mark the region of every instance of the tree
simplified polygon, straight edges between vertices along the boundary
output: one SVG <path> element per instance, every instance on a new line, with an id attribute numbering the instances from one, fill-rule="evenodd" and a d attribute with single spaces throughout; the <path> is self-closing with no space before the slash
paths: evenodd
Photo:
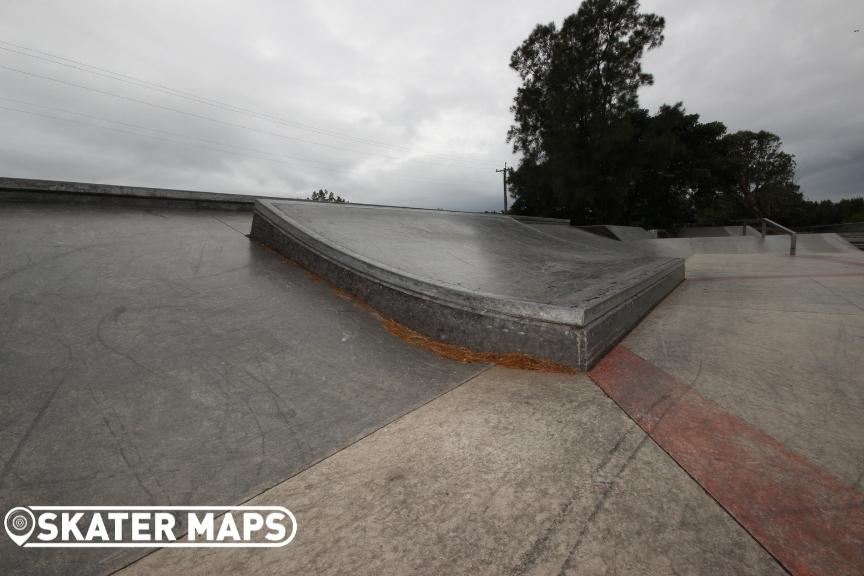
<path id="1" fill-rule="evenodd" d="M 647 228 L 660 228 L 675 232 L 682 224 L 693 222 L 696 217 L 696 206 L 706 197 L 711 197 L 716 189 L 722 185 L 722 177 L 718 167 L 722 154 L 722 138 L 727 128 L 720 122 L 700 123 L 698 114 L 687 114 L 682 103 L 661 106 L 656 115 L 650 117 L 645 109 L 631 114 L 632 122 L 637 128 L 635 139 L 628 151 L 635 166 L 635 179 L 628 193 L 623 223 L 640 225 Z"/>
<path id="2" fill-rule="evenodd" d="M 662 44 L 664 19 L 654 14 L 640 14 L 638 0 L 584 0 L 577 12 L 564 20 L 559 31 L 554 23 L 539 25 L 512 55 L 510 65 L 522 79 L 512 106 L 515 122 L 508 132 L 508 140 L 522 157 L 519 167 L 514 171 L 511 183 L 515 201 L 512 211 L 554 216 L 566 215 L 577 223 L 601 221 L 612 222 L 619 220 L 624 210 L 627 189 L 634 179 L 632 159 L 627 152 L 635 133 L 629 114 L 638 111 L 638 88 L 652 83 L 653 78 L 641 70 L 641 58 L 645 51 Z"/>
<path id="3" fill-rule="evenodd" d="M 510 65 L 522 79 L 513 102 L 514 122 L 506 137 L 521 158 L 518 168 L 509 175 L 514 213 L 570 218 L 574 224 L 632 224 L 672 230 L 689 223 L 723 225 L 746 218 L 766 217 L 794 223 L 840 218 L 840 209 L 832 204 L 807 203 L 794 182 L 795 158 L 782 150 L 781 138 L 766 131 L 728 133 L 721 122 L 700 123 L 698 114 L 688 114 L 681 103 L 662 106 L 654 116 L 638 106 L 638 88 L 652 83 L 652 77 L 641 69 L 643 53 L 662 44 L 664 19 L 654 14 L 640 14 L 638 0 L 584 0 L 576 13 L 566 18 L 559 30 L 554 23 L 539 25 L 512 55 Z M 850 204 L 845 213 L 857 213 Z"/>
<path id="4" fill-rule="evenodd" d="M 341 197 L 342 196 L 337 196 L 325 189 L 320 189 L 317 191 L 313 191 L 312 195 L 306 199 L 319 202 L 340 203 L 347 203 L 347 200 Z"/>
<path id="5" fill-rule="evenodd" d="M 796 164 L 793 156 L 781 150 L 782 142 L 777 135 L 764 131 L 739 131 L 725 137 L 728 168 L 734 175 L 734 182 L 724 190 L 724 194 L 738 207 L 737 214 L 746 217 L 765 217 L 775 219 L 795 219 L 795 210 L 802 206 L 804 199 L 794 181 Z"/>

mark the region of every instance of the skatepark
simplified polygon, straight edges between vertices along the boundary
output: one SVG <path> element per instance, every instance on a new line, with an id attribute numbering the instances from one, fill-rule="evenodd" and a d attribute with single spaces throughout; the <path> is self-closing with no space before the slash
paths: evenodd
<path id="1" fill-rule="evenodd" d="M 279 505 L 297 516 L 297 536 L 287 547 L 272 549 L 22 549 L 5 538 L 0 545 L 0 572 L 55 574 L 443 574 L 859 574 L 864 560 L 864 253 L 834 233 L 798 234 L 795 257 L 787 234 L 761 236 L 757 228 L 729 226 L 725 234 L 659 239 L 639 230 L 584 231 L 560 222 L 409 208 L 331 204 L 198 192 L 0 179 L 0 360 L 3 376 L 0 494 L 5 509 L 16 505 Z"/>

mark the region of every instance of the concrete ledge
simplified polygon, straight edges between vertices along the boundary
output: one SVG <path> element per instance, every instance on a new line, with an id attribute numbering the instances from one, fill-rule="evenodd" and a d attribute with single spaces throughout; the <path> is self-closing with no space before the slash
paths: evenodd
<path id="1" fill-rule="evenodd" d="M 583 370 L 588 369 L 644 316 L 655 304 L 684 279 L 684 266 L 681 260 L 602 251 L 587 243 L 580 255 L 580 245 L 550 237 L 503 216 L 374 207 L 342 206 L 265 200 L 257 202 L 250 235 L 407 326 L 440 341 L 495 353 L 515 352 L 562 362 Z M 461 233 L 472 239 L 465 244 L 454 237 Z M 393 253 L 404 259 L 394 264 Z M 451 262 L 454 266 L 452 273 L 445 272 Z M 544 269 L 543 278 L 534 268 Z"/>
<path id="2" fill-rule="evenodd" d="M 153 188 L 61 181 L 0 177 L 0 202 L 73 203 L 116 205 L 131 205 L 147 207 L 171 207 L 210 208 L 241 211 L 252 211 L 256 197 L 245 195 L 183 190 Z"/>

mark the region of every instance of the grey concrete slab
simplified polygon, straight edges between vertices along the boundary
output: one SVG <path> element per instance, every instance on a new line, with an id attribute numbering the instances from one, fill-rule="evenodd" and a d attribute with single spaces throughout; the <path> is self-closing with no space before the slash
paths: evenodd
<path id="1" fill-rule="evenodd" d="M 634 226 L 618 226 L 609 225 L 607 226 L 618 239 L 625 242 L 640 239 L 655 238 L 657 236 L 642 227 Z"/>
<path id="2" fill-rule="evenodd" d="M 149 207 L 180 207 L 251 211 L 257 196 L 244 194 L 234 194 L 199 191 L 116 185 L 80 182 L 0 177 L 0 204 L 4 203 L 21 202 L 31 204 L 38 202 L 49 203 L 78 203 L 89 204 Z"/>
<path id="3" fill-rule="evenodd" d="M 579 226 L 578 228 L 592 233 L 598 235 L 626 242 L 637 240 L 655 238 L 656 236 L 644 228 L 635 226 L 597 225 L 590 225 L 586 226 Z"/>
<path id="4" fill-rule="evenodd" d="M 508 214 L 508 216 L 518 221 L 528 224 L 543 225 L 543 224 L 552 225 L 559 225 L 570 226 L 570 220 L 562 218 L 555 218 L 532 216 L 513 214 Z"/>
<path id="5" fill-rule="evenodd" d="M 776 562 L 585 376 L 567 377 L 494 368 L 256 498 L 254 504 L 286 506 L 296 514 L 299 527 L 296 539 L 285 548 L 262 550 L 159 550 L 120 573 L 124 576 L 174 574 L 431 574 L 663 574 L 696 575 L 729 574 L 785 574 Z"/>
<path id="6" fill-rule="evenodd" d="M 786 235 L 770 235 L 765 237 L 748 235 L 744 236 L 710 237 L 688 237 L 665 239 L 637 240 L 629 243 L 634 247 L 648 254 L 663 256 L 686 258 L 693 254 L 752 254 L 767 253 L 788 254 L 790 247 L 790 237 Z M 797 239 L 797 254 L 848 253 L 861 252 L 850 243 L 835 233 L 814 233 L 812 234 L 798 234 Z"/>
<path id="7" fill-rule="evenodd" d="M 781 253 L 741 254 L 695 254 L 687 259 L 687 277 L 691 279 L 726 277 L 767 277 L 776 276 L 783 277 L 792 275 L 803 276 L 818 274 L 845 274 L 861 272 L 863 255 L 859 251 L 851 254 L 803 254 L 793 257 Z"/>
<path id="8" fill-rule="evenodd" d="M 823 233 L 832 232 L 837 234 L 860 250 L 864 250 L 864 222 L 857 222 L 853 223 L 848 223 L 810 227 L 803 231 L 812 232 L 819 232 Z"/>
<path id="9" fill-rule="evenodd" d="M 678 238 L 689 238 L 712 237 L 722 237 L 739 235 L 740 233 L 731 234 L 728 228 L 724 226 L 704 226 L 702 227 L 686 227 L 681 229 L 678 234 Z"/>
<path id="10" fill-rule="evenodd" d="M 569 221 L 548 219 L 526 219 L 526 217 L 521 217 L 516 219 L 537 231 L 566 241 L 573 242 L 580 246 L 595 246 L 601 250 L 611 250 L 618 253 L 640 254 L 639 250 L 629 244 L 622 242 L 611 234 L 599 234 L 584 227 L 570 226 Z M 597 227 L 606 230 L 607 227 Z"/>
<path id="11" fill-rule="evenodd" d="M 0 504 L 4 510 L 15 505 L 234 505 L 298 472 L 477 373 L 483 367 L 446 361 L 392 337 L 374 318 L 247 237 L 251 215 L 205 210 L 145 210 L 99 206 L 8 204 L 0 208 Z M 20 549 L 5 537 L 0 540 L 0 574 L 107 574 L 142 553 L 139 549 L 47 550 Z"/>
<path id="12" fill-rule="evenodd" d="M 847 239 L 836 233 L 799 233 L 797 237 L 799 245 L 803 248 L 804 253 L 832 253 L 836 252 L 851 253 L 861 252 L 860 250 Z"/>
<path id="13" fill-rule="evenodd" d="M 801 455 L 850 486 L 861 489 L 864 476 L 864 326 L 864 255 L 823 255 L 788 257 L 769 254 L 745 255 L 702 255 L 688 259 L 688 279 L 626 338 L 622 344 L 683 382 L 690 383 L 696 392 L 778 440 L 783 446 Z"/>
<path id="14" fill-rule="evenodd" d="M 729 236 L 761 236 L 761 232 L 748 224 L 745 229 L 744 227 L 739 225 L 737 226 L 726 226 L 724 227 L 728 233 Z"/>
<path id="15" fill-rule="evenodd" d="M 410 327 L 436 339 L 489 352 L 517 352 L 561 361 L 583 370 L 590 366 L 683 278 L 683 261 L 653 257 L 610 247 L 599 247 L 594 240 L 580 243 L 554 238 L 506 216 L 398 208 L 261 200 L 257 205 L 251 234 Z"/>

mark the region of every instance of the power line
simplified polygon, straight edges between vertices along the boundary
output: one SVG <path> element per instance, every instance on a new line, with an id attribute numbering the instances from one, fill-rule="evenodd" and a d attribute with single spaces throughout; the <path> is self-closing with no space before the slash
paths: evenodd
<path id="1" fill-rule="evenodd" d="M 64 113 L 78 115 L 105 122 L 113 122 L 144 130 L 166 134 L 213 144 L 205 145 L 149 134 L 145 134 L 117 127 L 100 125 L 23 109 L 0 105 L 0 109 L 48 119 L 57 120 L 90 128 L 96 128 L 114 132 L 151 138 L 158 140 L 235 155 L 242 156 L 279 163 L 299 163 L 319 169 L 347 173 L 352 173 L 353 170 L 319 163 L 311 160 L 288 156 L 274 157 L 267 152 L 250 148 L 246 148 L 157 129 L 98 117 L 76 112 L 48 107 L 41 105 L 8 98 L 0 98 L 0 100 L 11 101 Z M 428 178 L 397 175 L 392 174 L 388 177 L 404 180 L 427 182 L 452 186 L 452 182 Z M 252 154 L 227 150 L 221 147 L 227 147 L 257 152 Z M 476 189 L 468 191 L 480 193 Z"/>
<path id="2" fill-rule="evenodd" d="M 38 50 L 6 41 L 0 39 L 0 49 L 9 52 L 59 65 L 177 97 L 213 107 L 262 119 L 322 135 L 362 144 L 411 151 L 410 147 L 394 144 L 372 139 L 359 137 L 282 118 L 277 116 L 176 89 L 166 85 L 153 82 L 93 65 L 85 62 Z M 482 166 L 475 162 L 451 155 L 436 153 L 422 153 L 426 156 L 439 158 L 463 164 L 466 169 L 488 170 L 489 166 Z"/>
<path id="3" fill-rule="evenodd" d="M 208 144 L 271 156 L 276 156 L 269 151 L 245 146 L 240 146 L 177 132 L 169 131 L 124 121 L 107 118 L 61 108 L 53 107 L 13 98 L 0 97 L 1 100 L 52 111 L 86 118 L 100 122 L 105 122 L 142 130 L 153 132 L 186 139 Z M 339 168 L 333 165 L 323 164 L 316 159 L 280 154 L 279 157 L 305 163 L 311 163 L 327 169 L 349 171 L 348 169 Z M 445 184 L 444 180 L 435 179 L 424 177 L 416 177 L 423 180 Z M 469 179 L 460 179 L 461 182 L 467 182 L 484 185 L 487 183 L 477 180 Z"/>
<path id="4" fill-rule="evenodd" d="M 392 160 L 400 161 L 404 159 L 388 155 L 364 151 L 332 145 L 262 129 L 247 125 L 228 121 L 140 99 L 115 93 L 70 81 L 61 79 L 0 64 L 0 68 L 28 76 L 66 85 L 131 102 L 204 120 L 231 127 L 238 128 L 283 139 L 297 141 L 322 147 L 351 152 L 363 155 L 380 157 Z M 442 164 L 437 162 L 417 160 L 422 163 L 433 164 Z"/>
<path id="5" fill-rule="evenodd" d="M 178 137 L 218 146 L 253 152 L 257 154 L 272 155 L 269 151 L 223 143 L 218 141 L 191 136 L 184 134 L 141 125 L 92 115 L 65 109 L 48 106 L 14 98 L 0 97 L 0 100 L 80 117 L 101 122 L 105 122 L 145 131 L 163 134 L 169 136 Z M 322 168 L 337 169 L 331 165 L 323 164 L 313 159 L 287 155 L 283 155 L 282 158 L 315 164 Z M 27 113 L 31 112 L 7 107 L 3 109 Z M 94 124 L 79 123 L 90 127 L 102 127 Z M 123 130 L 123 132 L 139 135 L 148 135 Z M 47 118 L 57 118 L 49 115 L 42 115 Z M 69 120 L 63 118 L 56 119 Z"/>

